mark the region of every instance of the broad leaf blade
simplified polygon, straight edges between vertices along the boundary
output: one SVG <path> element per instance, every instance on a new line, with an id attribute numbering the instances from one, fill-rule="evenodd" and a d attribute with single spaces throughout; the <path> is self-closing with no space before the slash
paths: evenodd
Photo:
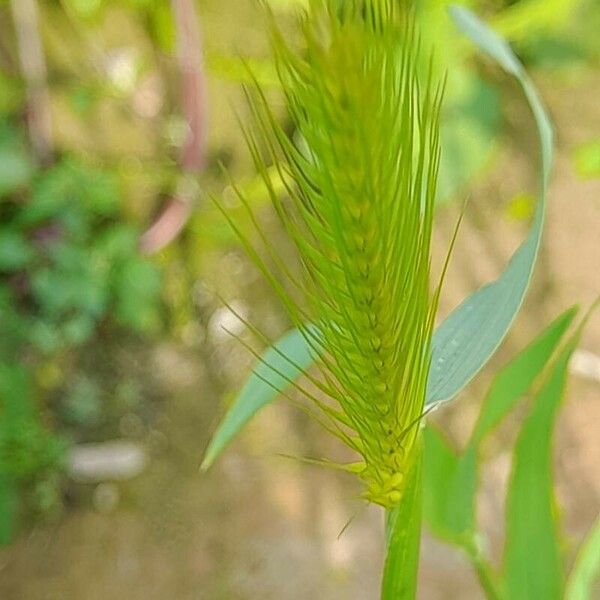
<path id="1" fill-rule="evenodd" d="M 274 400 L 307 368 L 314 362 L 314 357 L 311 349 L 304 336 L 298 329 L 294 329 L 284 336 L 265 352 L 211 440 L 201 466 L 201 470 L 207 470 L 226 446 L 260 409 Z"/>
<path id="2" fill-rule="evenodd" d="M 526 76 L 520 63 L 507 44 L 468 10 L 458 7 L 451 7 L 451 14 L 458 28 L 482 50 L 491 56 L 507 71 L 516 77 L 523 88 L 533 112 L 540 136 L 542 161 L 542 173 L 541 190 L 536 212 L 529 235 L 513 256 L 507 268 L 497 280 L 487 285 L 465 300 L 438 328 L 433 339 L 433 354 L 427 392 L 427 403 L 431 404 L 449 400 L 462 390 L 491 357 L 506 335 L 520 308 L 529 285 L 539 248 L 545 215 L 546 194 L 552 157 L 552 127 L 536 92 Z"/>
<path id="3" fill-rule="evenodd" d="M 475 520 L 475 500 L 477 480 L 477 453 L 474 447 L 468 447 L 464 454 L 458 455 L 449 446 L 437 430 L 430 426 L 425 430 L 424 495 L 424 518 L 431 531 L 437 536 L 447 541 L 459 544 L 471 538 L 473 533 Z"/>
<path id="4" fill-rule="evenodd" d="M 517 400 L 527 392 L 551 357 L 577 313 L 576 309 L 572 308 L 561 315 L 535 339 L 516 357 L 497 374 L 486 397 L 471 439 L 471 444 L 478 445 L 489 432 L 497 426 L 513 407 Z"/>
<path id="5" fill-rule="evenodd" d="M 507 596 L 512 600 L 529 600 L 533 598 L 543 598 L 547 600 L 560 600 L 563 590 L 563 567 L 554 508 L 555 502 L 552 477 L 552 434 L 567 378 L 569 361 L 578 339 L 577 334 L 561 353 L 536 397 L 534 405 L 521 430 L 515 449 L 511 479 L 507 502 L 507 529 L 503 571 Z"/>
<path id="6" fill-rule="evenodd" d="M 565 600 L 592 600 L 594 591 L 594 584 L 600 577 L 600 517 L 595 523 L 591 531 L 588 535 L 581 548 L 570 576 L 565 597 Z"/>

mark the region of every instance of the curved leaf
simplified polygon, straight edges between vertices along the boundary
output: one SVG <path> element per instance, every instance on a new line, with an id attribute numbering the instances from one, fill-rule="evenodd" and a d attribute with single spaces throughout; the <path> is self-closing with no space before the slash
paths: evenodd
<path id="1" fill-rule="evenodd" d="M 529 284 L 539 249 L 545 214 L 546 194 L 552 158 L 552 130 L 549 120 L 534 88 L 525 74 L 519 61 L 505 42 L 467 10 L 460 7 L 450 7 L 451 14 L 458 28 L 482 50 L 491 56 L 507 71 L 516 77 L 522 86 L 535 118 L 541 142 L 542 168 L 541 190 L 535 217 L 529 235 L 513 256 L 507 268 L 497 280 L 487 285 L 465 300 L 438 328 L 433 339 L 433 354 L 427 392 L 427 403 L 432 404 L 449 400 L 462 390 L 487 362 L 505 337 L 521 306 Z"/>

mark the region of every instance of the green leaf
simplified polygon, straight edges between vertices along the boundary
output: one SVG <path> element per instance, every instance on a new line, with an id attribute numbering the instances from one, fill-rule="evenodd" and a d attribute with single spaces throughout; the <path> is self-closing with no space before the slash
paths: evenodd
<path id="1" fill-rule="evenodd" d="M 143 333 L 155 331 L 160 325 L 159 303 L 158 301 L 162 283 L 160 272 L 151 262 L 140 258 L 131 258 L 122 265 L 115 279 L 115 288 L 116 297 L 115 317 L 123 325 Z"/>
<path id="2" fill-rule="evenodd" d="M 23 149 L 18 145 L 8 145 L 4 143 L 4 140 L 0 140 L 0 197 L 17 191 L 26 185 L 29 181 L 33 172 L 33 167 L 29 158 Z M 16 139 L 13 144 L 17 143 Z"/>
<path id="3" fill-rule="evenodd" d="M 18 492 L 16 486 L 10 477 L 0 472 L 0 546 L 9 544 L 12 540 L 19 501 Z"/>
<path id="4" fill-rule="evenodd" d="M 464 453 L 456 454 L 437 430 L 430 426 L 425 431 L 424 508 L 425 519 L 430 529 L 436 536 L 456 544 L 468 547 L 473 538 L 475 519 L 475 499 L 477 479 L 477 458 L 479 446 L 484 437 L 504 418 L 514 405 L 530 388 L 533 382 L 547 363 L 576 315 L 576 309 L 570 309 L 561 315 L 498 374 L 489 391 L 470 441 Z"/>
<path id="5" fill-rule="evenodd" d="M 534 405 L 523 426 L 516 444 L 507 503 L 507 529 L 503 569 L 504 583 L 508 598 L 512 600 L 528 600 L 541 597 L 545 600 L 560 600 L 563 592 L 563 568 L 555 514 L 555 503 L 552 478 L 552 434 L 567 378 L 569 361 L 579 338 L 579 331 L 561 353 L 535 399 Z"/>
<path id="6" fill-rule="evenodd" d="M 591 531 L 588 535 L 579 552 L 568 582 L 565 600 L 592 600 L 594 591 L 594 583 L 599 579 L 600 573 L 600 517 L 596 521 Z"/>
<path id="7" fill-rule="evenodd" d="M 507 268 L 497 280 L 487 285 L 465 300 L 438 328 L 433 339 L 433 354 L 427 392 L 427 403 L 432 404 L 449 400 L 456 396 L 488 361 L 505 337 L 520 308 L 529 285 L 539 249 L 545 214 L 546 195 L 552 158 L 552 130 L 549 120 L 536 92 L 508 44 L 480 21 L 469 10 L 454 6 L 450 10 L 457 27 L 481 49 L 492 57 L 507 71 L 517 78 L 523 89 L 532 109 L 538 129 L 541 145 L 542 171 L 541 190 L 533 223 L 529 235 L 513 256 Z"/>
<path id="8" fill-rule="evenodd" d="M 471 444 L 478 445 L 481 441 L 508 413 L 513 407 L 517 400 L 523 396 L 530 388 L 535 379 L 551 357 L 577 313 L 577 308 L 571 308 L 561 315 L 534 340 L 514 359 L 497 374 L 487 395 L 471 438 Z"/>
<path id="9" fill-rule="evenodd" d="M 538 127 L 541 144 L 542 166 L 541 192 L 530 234 L 513 256 L 507 268 L 499 279 L 481 289 L 465 300 L 436 331 L 433 338 L 433 354 L 426 399 L 427 406 L 452 399 L 469 382 L 491 357 L 506 335 L 522 303 L 529 284 L 539 248 L 545 213 L 545 201 L 552 156 L 552 128 L 535 90 L 524 73 L 521 65 L 507 44 L 464 8 L 452 7 L 452 15 L 458 27 L 484 51 L 490 55 L 506 70 L 519 80 L 528 99 Z M 267 369 L 262 378 L 252 377 L 230 409 L 209 448 L 211 456 L 203 464 L 206 469 L 212 464 L 222 449 L 261 408 L 275 399 L 278 393 L 271 383 L 272 374 Z M 278 343 L 283 344 L 290 361 L 308 369 L 312 360 L 306 340 L 298 331 L 293 330 Z M 274 353 L 271 348 L 262 358 L 268 365 Z M 300 373 L 292 368 L 290 380 Z M 279 363 L 287 362 L 278 356 Z"/>
<path id="10" fill-rule="evenodd" d="M 314 356 L 303 335 L 299 330 L 294 329 L 283 337 L 265 352 L 245 385 L 213 437 L 206 451 L 202 464 L 201 469 L 205 471 L 210 467 L 224 448 L 259 410 L 277 398 L 282 391 L 289 386 L 290 382 L 298 378 L 303 370 L 311 366 L 314 361 Z"/>
<path id="11" fill-rule="evenodd" d="M 458 455 L 449 446 L 438 431 L 429 426 L 425 431 L 424 496 L 424 517 L 428 526 L 435 535 L 450 542 L 461 544 L 471 539 L 474 530 L 475 516 L 475 499 L 477 480 L 477 452 L 475 446 L 469 446 L 464 454 Z"/>
<path id="12" fill-rule="evenodd" d="M 0 362 L 0 429 L 10 428 L 10 425 L 19 420 L 26 420 L 35 418 L 35 413 L 32 404 L 32 386 L 31 377 L 27 370 L 21 366 Z"/>
<path id="13" fill-rule="evenodd" d="M 38 226 L 49 220 L 58 220 L 72 236 L 83 240 L 89 233 L 90 227 L 94 219 L 115 216 L 119 209 L 119 191 L 117 179 L 107 171 L 72 160 L 66 160 L 41 173 L 35 184 L 31 199 L 19 213 L 17 224 L 23 227 Z"/>
<path id="14" fill-rule="evenodd" d="M 423 468 L 422 461 L 422 443 L 417 449 L 415 462 L 410 471 L 403 499 L 397 507 L 386 512 L 386 556 L 385 560 L 382 585 L 381 600 L 411 600 L 415 598 L 416 591 L 421 530 L 422 493 L 423 486 L 422 475 Z"/>
<path id="15" fill-rule="evenodd" d="M 8 229 L 0 231 L 0 271 L 13 271 L 23 269 L 33 257 L 33 252 L 32 248 L 23 234 L 17 231 L 12 231 Z"/>

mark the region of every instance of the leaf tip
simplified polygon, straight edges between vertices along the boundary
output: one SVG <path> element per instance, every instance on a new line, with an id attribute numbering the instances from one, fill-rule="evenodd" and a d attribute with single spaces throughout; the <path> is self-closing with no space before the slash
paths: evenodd
<path id="1" fill-rule="evenodd" d="M 199 470 L 200 474 L 204 474 L 207 473 L 214 463 L 216 457 L 212 449 L 212 445 L 209 446 L 202 460 Z"/>

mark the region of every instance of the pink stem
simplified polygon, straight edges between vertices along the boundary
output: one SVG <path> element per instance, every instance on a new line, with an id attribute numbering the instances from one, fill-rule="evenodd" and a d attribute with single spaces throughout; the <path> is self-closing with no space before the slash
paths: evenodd
<path id="1" fill-rule="evenodd" d="M 183 113 L 188 127 L 188 136 L 182 148 L 179 162 L 184 178 L 199 172 L 204 168 L 205 162 L 206 134 L 207 118 L 206 91 L 202 47 L 202 39 L 198 17 L 194 5 L 194 0 L 172 0 L 172 5 L 178 42 L 178 64 L 181 76 L 181 89 Z M 169 201 L 163 211 L 154 223 L 143 235 L 140 241 L 141 250 L 147 254 L 154 254 L 174 240 L 184 227 L 191 215 L 193 198 L 188 186 L 180 185 L 179 189 Z"/>

